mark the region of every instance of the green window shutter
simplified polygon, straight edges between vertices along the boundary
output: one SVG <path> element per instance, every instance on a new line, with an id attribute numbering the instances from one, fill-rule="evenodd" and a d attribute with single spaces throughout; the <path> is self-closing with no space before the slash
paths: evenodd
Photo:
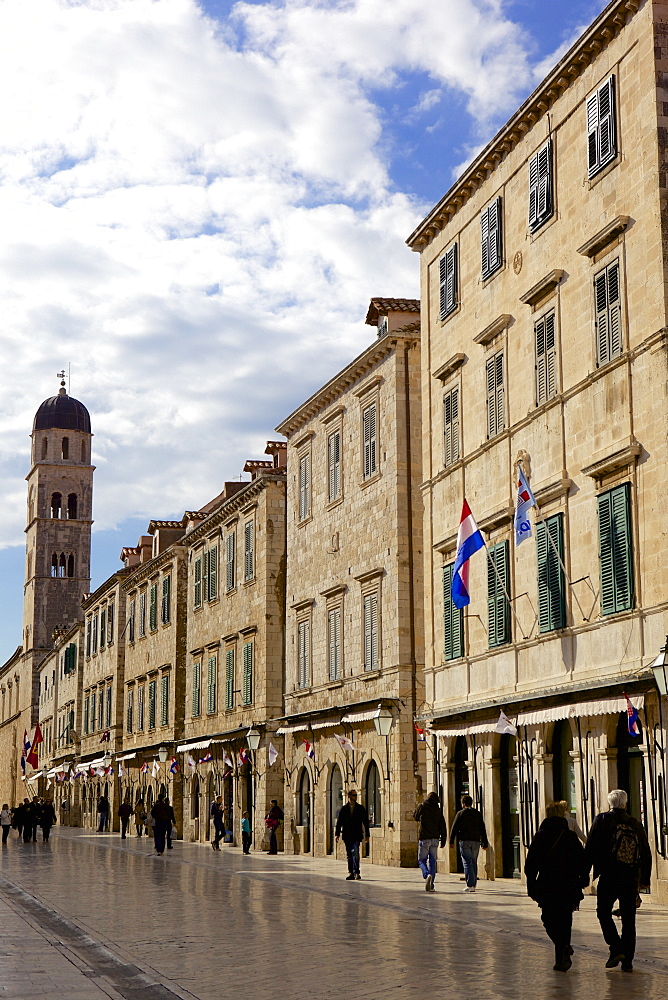
<path id="1" fill-rule="evenodd" d="M 129 617 L 128 636 L 130 642 L 134 642 L 135 638 L 135 618 L 136 604 L 134 599 L 130 604 L 129 613 Z"/>
<path id="2" fill-rule="evenodd" d="M 378 592 L 374 591 L 364 597 L 363 608 L 364 652 L 364 671 L 372 671 L 378 669 L 378 641 L 379 637 L 378 622 Z"/>
<path id="3" fill-rule="evenodd" d="M 563 561 L 563 514 L 558 514 L 536 524 L 536 546 L 538 569 L 537 573 L 538 581 L 539 628 L 541 633 L 563 628 L 565 624 L 565 584 L 563 571 L 559 558 Z"/>
<path id="4" fill-rule="evenodd" d="M 235 585 L 235 534 L 232 532 L 226 536 L 226 589 L 228 592 L 234 589 Z"/>
<path id="5" fill-rule="evenodd" d="M 243 673 L 242 700 L 244 705 L 248 705 L 252 703 L 253 697 L 253 642 L 243 644 Z"/>
<path id="6" fill-rule="evenodd" d="M 299 520 L 304 520 L 309 516 L 310 510 L 310 455 L 307 454 L 301 457 L 299 464 Z"/>
<path id="7" fill-rule="evenodd" d="M 248 521 L 244 527 L 244 577 L 246 582 L 251 581 L 254 576 L 254 521 Z"/>
<path id="8" fill-rule="evenodd" d="M 599 548 L 601 587 L 601 614 L 607 615 L 629 610 L 634 604 L 633 550 L 632 543 L 630 498 L 630 483 L 625 483 L 598 496 Z"/>
<path id="9" fill-rule="evenodd" d="M 310 623 L 306 621 L 298 622 L 298 687 L 303 688 L 307 687 L 309 683 L 310 637 Z"/>
<path id="10" fill-rule="evenodd" d="M 126 732 L 133 733 L 133 719 L 134 699 L 134 695 L 133 691 L 129 690 L 127 696 Z"/>
<path id="11" fill-rule="evenodd" d="M 210 714 L 216 711 L 216 689 L 217 661 L 216 657 L 210 657 L 208 660 L 208 687 L 207 710 Z"/>
<path id="12" fill-rule="evenodd" d="M 536 365 L 536 400 L 537 406 L 553 397 L 556 392 L 556 358 L 555 335 L 555 314 L 552 310 L 536 322 L 534 326 Z"/>
<path id="13" fill-rule="evenodd" d="M 504 541 L 488 548 L 488 632 L 490 648 L 506 644 L 511 641 L 510 626 L 510 606 L 504 592 L 509 593 L 509 541 Z"/>
<path id="14" fill-rule="evenodd" d="M 200 556 L 195 560 L 194 573 L 194 607 L 200 607 L 202 603 L 202 561 Z"/>
<path id="15" fill-rule="evenodd" d="M 96 692 L 92 692 L 91 696 L 90 711 L 90 731 L 94 732 L 96 728 L 96 705 L 97 701 Z"/>
<path id="16" fill-rule="evenodd" d="M 102 609 L 100 616 L 100 649 L 104 649 L 106 642 L 106 610 Z"/>
<path id="17" fill-rule="evenodd" d="M 218 585 L 217 581 L 218 571 L 218 546 L 216 545 L 209 550 L 209 593 L 208 598 L 210 602 L 218 598 Z"/>
<path id="18" fill-rule="evenodd" d="M 444 655 L 446 660 L 454 659 L 464 655 L 464 645 L 463 610 L 456 607 L 452 600 L 451 587 L 454 563 L 443 566 L 444 631 Z"/>
<path id="19" fill-rule="evenodd" d="M 152 583 L 150 589 L 150 598 L 149 621 L 149 627 L 152 632 L 157 628 L 157 583 Z"/>
<path id="20" fill-rule="evenodd" d="M 148 691 L 148 729 L 155 729 L 156 719 L 156 696 L 157 682 L 153 680 L 149 682 Z"/>
<path id="21" fill-rule="evenodd" d="M 199 717 L 201 709 L 200 679 L 201 666 L 200 662 L 195 662 L 193 665 L 193 678 L 192 701 L 192 717 Z"/>
<path id="22" fill-rule="evenodd" d="M 233 648 L 226 651 L 226 709 L 230 710 L 234 708 L 234 679 L 235 657 L 235 652 Z"/>
<path id="23" fill-rule="evenodd" d="M 139 636 L 141 637 L 145 636 L 146 630 L 146 593 L 144 590 L 139 596 Z"/>
<path id="24" fill-rule="evenodd" d="M 457 307 L 457 260 L 458 246 L 454 243 L 439 261 L 439 287 L 440 309 L 440 320 L 444 319 Z"/>
<path id="25" fill-rule="evenodd" d="M 505 428 L 505 405 L 504 364 L 503 354 L 502 350 L 487 360 L 486 365 L 487 424 L 488 437 L 491 438 Z"/>
<path id="26" fill-rule="evenodd" d="M 105 726 L 110 727 L 111 726 L 112 710 L 112 688 L 108 687 L 106 691 L 105 721 Z"/>
<path id="27" fill-rule="evenodd" d="M 502 201 L 499 197 L 481 212 L 481 273 L 483 281 L 490 276 L 501 266 L 502 260 Z"/>
<path id="28" fill-rule="evenodd" d="M 107 626 L 107 645 L 111 645 L 113 642 L 114 618 L 114 603 L 108 605 Z"/>
<path id="29" fill-rule="evenodd" d="M 87 696 L 84 701 L 84 715 L 83 728 L 84 734 L 88 734 L 89 730 L 90 708 L 90 698 L 91 697 Z"/>
<path id="30" fill-rule="evenodd" d="M 454 387 L 444 396 L 444 462 L 446 467 L 458 460 L 459 456 L 459 387 Z"/>
<path id="31" fill-rule="evenodd" d="M 171 576 L 168 575 L 163 578 L 162 587 L 161 621 L 164 625 L 170 622 L 171 614 Z"/>
<path id="32" fill-rule="evenodd" d="M 169 720 L 169 675 L 164 675 L 161 679 L 161 725 L 167 725 Z"/>

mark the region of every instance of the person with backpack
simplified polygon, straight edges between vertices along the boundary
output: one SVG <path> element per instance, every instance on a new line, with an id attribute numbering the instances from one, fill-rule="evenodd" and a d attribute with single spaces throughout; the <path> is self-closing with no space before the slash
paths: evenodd
<path id="1" fill-rule="evenodd" d="M 620 963 L 623 971 L 632 972 L 636 941 L 636 902 L 638 891 L 649 887 L 652 867 L 652 857 L 646 833 L 642 824 L 626 811 L 628 799 L 626 791 L 617 788 L 608 794 L 609 811 L 596 816 L 587 840 L 585 851 L 589 868 L 593 868 L 593 878 L 599 878 L 597 890 L 597 914 L 603 935 L 610 952 L 605 968 L 616 968 Z M 622 928 L 621 937 L 617 929 L 612 914 L 615 901 L 619 901 Z"/>

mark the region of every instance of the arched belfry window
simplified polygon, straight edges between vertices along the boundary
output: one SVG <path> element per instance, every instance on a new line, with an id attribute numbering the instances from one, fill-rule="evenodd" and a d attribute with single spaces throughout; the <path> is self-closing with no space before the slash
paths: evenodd
<path id="1" fill-rule="evenodd" d="M 64 553 L 61 553 L 59 561 L 59 565 L 58 570 L 59 568 L 58 577 L 64 578 L 66 574 L 66 558 Z"/>
<path id="2" fill-rule="evenodd" d="M 63 460 L 67 460 L 69 457 L 69 437 L 63 437 L 62 439 L 61 456 Z"/>
<path id="3" fill-rule="evenodd" d="M 70 554 L 68 558 L 67 569 L 67 575 L 69 578 L 73 578 L 75 574 L 75 562 L 74 555 Z"/>
<path id="4" fill-rule="evenodd" d="M 57 553 L 54 552 L 52 556 L 51 563 L 51 577 L 56 578 L 58 575 L 58 558 Z"/>
<path id="5" fill-rule="evenodd" d="M 375 761 L 371 760 L 367 768 L 365 784 L 365 803 L 369 818 L 369 825 L 373 827 L 378 827 L 382 825 L 381 814 L 380 780 L 378 768 Z"/>
<path id="6" fill-rule="evenodd" d="M 42 440 L 42 459 L 46 459 L 48 454 L 48 440 L 46 436 Z"/>
<path id="7" fill-rule="evenodd" d="M 51 499 L 51 518 L 61 518 L 61 513 L 62 495 L 58 492 L 53 492 Z"/>
<path id="8" fill-rule="evenodd" d="M 77 519 L 77 496 L 75 493 L 71 493 L 68 495 L 67 508 L 67 513 L 68 519 Z"/>

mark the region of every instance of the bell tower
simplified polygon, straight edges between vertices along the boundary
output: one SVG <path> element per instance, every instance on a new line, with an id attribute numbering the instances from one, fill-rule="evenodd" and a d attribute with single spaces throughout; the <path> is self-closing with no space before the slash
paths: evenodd
<path id="1" fill-rule="evenodd" d="M 23 662 L 29 661 L 33 669 L 33 684 L 38 664 L 53 646 L 52 632 L 58 627 L 71 625 L 81 617 L 81 600 L 90 587 L 90 551 L 92 516 L 92 489 L 94 468 L 91 464 L 91 429 L 89 413 L 82 403 L 68 395 L 62 378 L 58 394 L 44 401 L 37 410 L 32 430 L 31 469 L 26 479 L 28 484 L 23 631 Z"/>

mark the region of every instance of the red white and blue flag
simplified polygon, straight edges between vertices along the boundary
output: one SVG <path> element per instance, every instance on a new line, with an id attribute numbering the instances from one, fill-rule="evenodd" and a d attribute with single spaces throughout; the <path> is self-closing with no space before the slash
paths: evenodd
<path id="1" fill-rule="evenodd" d="M 27 763 L 31 765 L 33 769 L 37 769 L 39 764 L 38 747 L 43 741 L 43 739 L 39 723 L 37 723 L 34 735 L 26 759 Z"/>
<path id="2" fill-rule="evenodd" d="M 304 743 L 305 751 L 306 756 L 310 758 L 310 759 L 314 759 L 315 755 L 314 748 L 312 744 L 303 738 L 302 741 Z"/>
<path id="3" fill-rule="evenodd" d="M 249 763 L 249 758 L 247 750 L 245 748 L 241 748 L 238 755 L 240 766 Z"/>
<path id="4" fill-rule="evenodd" d="M 451 595 L 454 604 L 459 610 L 470 603 L 470 598 L 468 581 L 469 573 L 469 561 L 472 555 L 485 545 L 483 537 L 477 526 L 466 499 L 464 499 L 458 532 L 457 550 L 451 586 Z"/>
<path id="5" fill-rule="evenodd" d="M 171 760 L 170 768 L 169 769 L 171 774 L 177 774 L 179 770 L 178 760 L 172 755 Z"/>
<path id="6" fill-rule="evenodd" d="M 21 762 L 21 766 L 24 776 L 26 771 L 26 757 L 30 750 L 31 746 L 31 741 L 28 736 L 27 731 L 28 730 L 24 730 L 24 735 L 22 749 Z"/>
<path id="7" fill-rule="evenodd" d="M 527 481 L 521 466 L 518 466 L 518 477 L 515 516 L 514 524 L 516 545 L 519 546 L 523 540 L 530 538 L 532 534 L 531 523 L 528 516 L 528 512 L 531 507 L 536 506 L 536 502 L 530 487 Z"/>
<path id="8" fill-rule="evenodd" d="M 635 737 L 641 737 L 640 727 L 638 721 L 638 711 L 634 706 L 628 696 L 624 693 L 627 704 L 628 726 L 628 734 Z"/>
<path id="9" fill-rule="evenodd" d="M 213 759 L 212 755 L 209 751 L 208 753 L 203 756 L 204 757 L 199 758 L 199 764 L 207 763 L 212 761 Z"/>
<path id="10" fill-rule="evenodd" d="M 149 769 L 148 763 L 145 760 L 140 769 L 140 773 L 144 774 L 148 773 Z"/>

